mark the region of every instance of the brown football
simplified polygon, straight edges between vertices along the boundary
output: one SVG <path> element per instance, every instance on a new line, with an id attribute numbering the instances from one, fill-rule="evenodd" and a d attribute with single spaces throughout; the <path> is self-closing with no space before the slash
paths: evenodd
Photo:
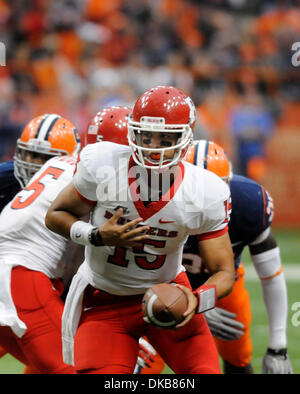
<path id="1" fill-rule="evenodd" d="M 188 305 L 188 301 L 184 292 L 178 287 L 172 284 L 163 283 L 154 286 L 146 291 L 142 303 L 143 317 L 146 322 L 154 324 L 156 326 L 163 328 L 171 328 L 175 326 L 184 319 L 183 314 L 186 310 Z"/>

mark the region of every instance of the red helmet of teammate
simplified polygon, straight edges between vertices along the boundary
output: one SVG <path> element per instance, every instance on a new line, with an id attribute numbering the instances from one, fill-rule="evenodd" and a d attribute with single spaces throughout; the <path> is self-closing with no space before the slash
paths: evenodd
<path id="1" fill-rule="evenodd" d="M 194 142 L 187 155 L 185 160 L 200 167 L 208 170 L 213 172 L 227 182 L 232 178 L 232 172 L 231 163 L 222 147 L 215 143 L 211 141 L 204 140 L 194 141 Z"/>
<path id="2" fill-rule="evenodd" d="M 144 168 L 155 169 L 159 169 L 169 167 L 176 164 L 184 158 L 192 142 L 193 136 L 193 129 L 196 119 L 196 112 L 195 107 L 190 97 L 181 90 L 171 86 L 157 86 L 147 91 L 139 97 L 134 106 L 128 122 L 128 140 L 133 152 L 133 157 L 136 163 Z M 178 134 L 177 142 L 174 146 L 155 148 L 147 148 L 142 146 L 142 132 Z M 149 158 L 145 159 L 145 152 L 152 152 L 159 158 L 156 160 Z M 164 156 L 166 152 L 172 150 L 175 152 L 172 159 L 168 159 Z"/>
<path id="3" fill-rule="evenodd" d="M 85 134 L 83 138 L 83 145 L 91 144 L 97 142 L 104 141 L 108 141 L 124 145 L 128 145 L 127 132 L 127 125 L 129 116 L 131 112 L 131 108 L 123 106 L 111 106 L 103 109 L 96 114 L 89 123 Z"/>

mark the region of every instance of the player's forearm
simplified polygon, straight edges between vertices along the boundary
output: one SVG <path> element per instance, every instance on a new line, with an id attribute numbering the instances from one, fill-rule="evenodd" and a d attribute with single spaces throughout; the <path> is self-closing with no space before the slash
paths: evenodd
<path id="1" fill-rule="evenodd" d="M 285 348 L 287 346 L 286 327 L 287 318 L 288 310 L 287 290 L 285 281 L 283 273 L 279 274 L 281 275 L 275 277 L 270 280 L 261 282 L 264 301 L 266 308 L 268 316 L 269 326 L 269 347 L 273 349 Z"/>
<path id="2" fill-rule="evenodd" d="M 70 230 L 72 225 L 79 219 L 70 213 L 65 211 L 63 211 L 49 210 L 46 216 L 45 221 L 46 226 L 52 231 L 68 239 L 70 239 Z"/>
<path id="3" fill-rule="evenodd" d="M 70 183 L 60 192 L 49 208 L 47 214 L 45 218 L 45 223 L 48 228 L 52 231 L 57 233 L 68 239 L 72 238 L 71 237 L 70 232 L 73 224 L 89 213 L 92 207 L 81 199 L 72 183 Z"/>
<path id="4" fill-rule="evenodd" d="M 222 298 L 228 295 L 232 290 L 234 283 L 234 272 L 233 270 L 231 271 L 219 271 L 210 276 L 210 278 L 204 283 L 207 285 L 215 285 L 218 299 Z"/>
<path id="5" fill-rule="evenodd" d="M 205 285 L 211 285 L 215 286 L 218 298 L 221 298 L 229 294 L 233 288 L 235 276 L 233 253 L 228 233 L 226 233 L 218 237 L 202 241 L 198 243 L 200 256 L 202 257 L 205 263 L 205 266 L 210 275 L 209 279 L 205 283 Z"/>

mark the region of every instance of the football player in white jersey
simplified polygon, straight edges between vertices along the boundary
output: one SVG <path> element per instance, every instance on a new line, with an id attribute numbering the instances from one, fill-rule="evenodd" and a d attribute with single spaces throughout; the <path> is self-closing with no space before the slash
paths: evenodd
<path id="1" fill-rule="evenodd" d="M 63 304 L 60 296 L 64 287 L 60 279 L 65 274 L 64 259 L 60 259 L 65 250 L 66 240 L 46 228 L 44 222 L 45 215 L 50 204 L 62 188 L 71 181 L 77 159 L 75 155 L 80 147 L 76 130 L 71 122 L 55 114 L 36 117 L 25 127 L 17 144 L 15 160 L 15 173 L 24 187 L 4 209 L 0 217 L 0 278 L 2 291 L 0 298 L 0 343 L 5 350 L 27 365 L 27 372 L 56 373 L 75 373 L 74 368 L 62 362 L 61 319 Z M 94 118 L 89 124 L 84 143 L 95 143 L 99 135 L 104 139 L 109 138 L 112 131 L 122 139 L 127 133 L 126 122 L 131 109 L 115 106 L 97 114 L 101 127 L 92 130 L 91 125 L 98 126 Z M 113 125 L 113 121 L 126 124 L 122 128 Z M 49 157 L 56 156 L 41 166 Z"/>
<path id="2" fill-rule="evenodd" d="M 74 369 L 62 362 L 61 341 L 59 335 L 60 323 L 63 304 L 59 296 L 62 290 L 61 282 L 57 280 L 63 274 L 63 267 L 58 264 L 63 253 L 66 243 L 64 239 L 50 232 L 44 225 L 44 217 L 48 207 L 57 194 L 69 181 L 74 171 L 75 157 L 66 156 L 77 152 L 81 148 L 75 127 L 70 121 L 55 114 L 46 114 L 32 119 L 25 127 L 18 141 L 14 161 L 16 176 L 23 188 L 3 210 L 0 217 L 0 287 L 6 291 L 1 292 L 0 335 L 0 343 L 4 349 L 25 364 L 43 373 L 74 373 Z"/>
<path id="3" fill-rule="evenodd" d="M 218 357 L 214 342 L 202 312 L 214 307 L 216 299 L 225 296 L 230 292 L 234 282 L 234 267 L 232 250 L 227 232 L 230 194 L 228 186 L 214 174 L 182 161 L 191 143 L 195 118 L 195 108 L 190 98 L 179 89 L 169 86 L 158 86 L 142 94 L 136 102 L 128 123 L 128 138 L 130 147 L 104 142 L 89 145 L 82 151 L 72 183 L 61 192 L 48 210 L 45 223 L 51 230 L 78 243 L 86 245 L 85 260 L 73 278 L 64 309 L 62 327 L 64 361 L 75 365 L 76 373 L 133 373 L 138 353 L 138 339 L 144 334 L 176 373 L 220 373 Z M 177 330 L 159 328 L 145 322 L 142 317 L 141 300 L 146 290 L 157 283 L 176 283 L 188 296 L 189 303 L 184 321 L 177 326 Z M 181 262 L 184 242 L 190 234 L 198 235 L 199 245 L 213 273 L 208 281 L 193 293 Z M 80 217 L 91 211 L 90 223 L 81 222 Z"/>

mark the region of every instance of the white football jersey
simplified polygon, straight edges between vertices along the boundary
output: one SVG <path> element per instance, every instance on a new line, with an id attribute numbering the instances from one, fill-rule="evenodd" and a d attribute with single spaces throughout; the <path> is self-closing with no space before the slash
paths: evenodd
<path id="1" fill-rule="evenodd" d="M 130 147 L 107 142 L 101 142 L 87 146 L 82 150 L 73 181 L 75 187 L 84 200 L 95 204 L 91 217 L 91 223 L 96 226 L 100 226 L 108 220 L 120 206 L 125 211 L 118 224 L 123 224 L 139 217 L 143 218 L 141 225 L 149 225 L 148 238 L 142 248 L 127 248 L 106 246 L 100 247 L 87 246 L 85 250 L 85 261 L 81 271 L 91 285 L 117 295 L 130 295 L 143 293 L 153 285 L 163 282 L 171 282 L 184 268 L 182 264 L 183 245 L 189 235 L 198 235 L 203 239 L 220 235 L 227 231 L 230 193 L 229 188 L 222 180 L 213 173 L 187 163 L 180 163 L 179 170 L 171 187 L 164 186 L 164 194 L 159 199 L 155 185 L 148 192 L 148 181 L 144 182 L 148 172 L 136 165 L 132 159 Z M 149 193 L 155 198 L 147 205 L 142 201 Z M 166 175 L 165 180 L 170 178 Z"/>
<path id="2" fill-rule="evenodd" d="M 50 278 L 57 278 L 62 276 L 64 267 L 60 260 L 64 251 L 67 240 L 55 233 L 49 230 L 45 225 L 45 216 L 50 205 L 62 189 L 71 182 L 76 162 L 76 158 L 72 156 L 62 156 L 53 158 L 47 161 L 37 173 L 33 177 L 25 189 L 19 192 L 10 203 L 7 204 L 0 216 L 0 258 L 10 259 L 27 268 L 43 272 Z"/>

